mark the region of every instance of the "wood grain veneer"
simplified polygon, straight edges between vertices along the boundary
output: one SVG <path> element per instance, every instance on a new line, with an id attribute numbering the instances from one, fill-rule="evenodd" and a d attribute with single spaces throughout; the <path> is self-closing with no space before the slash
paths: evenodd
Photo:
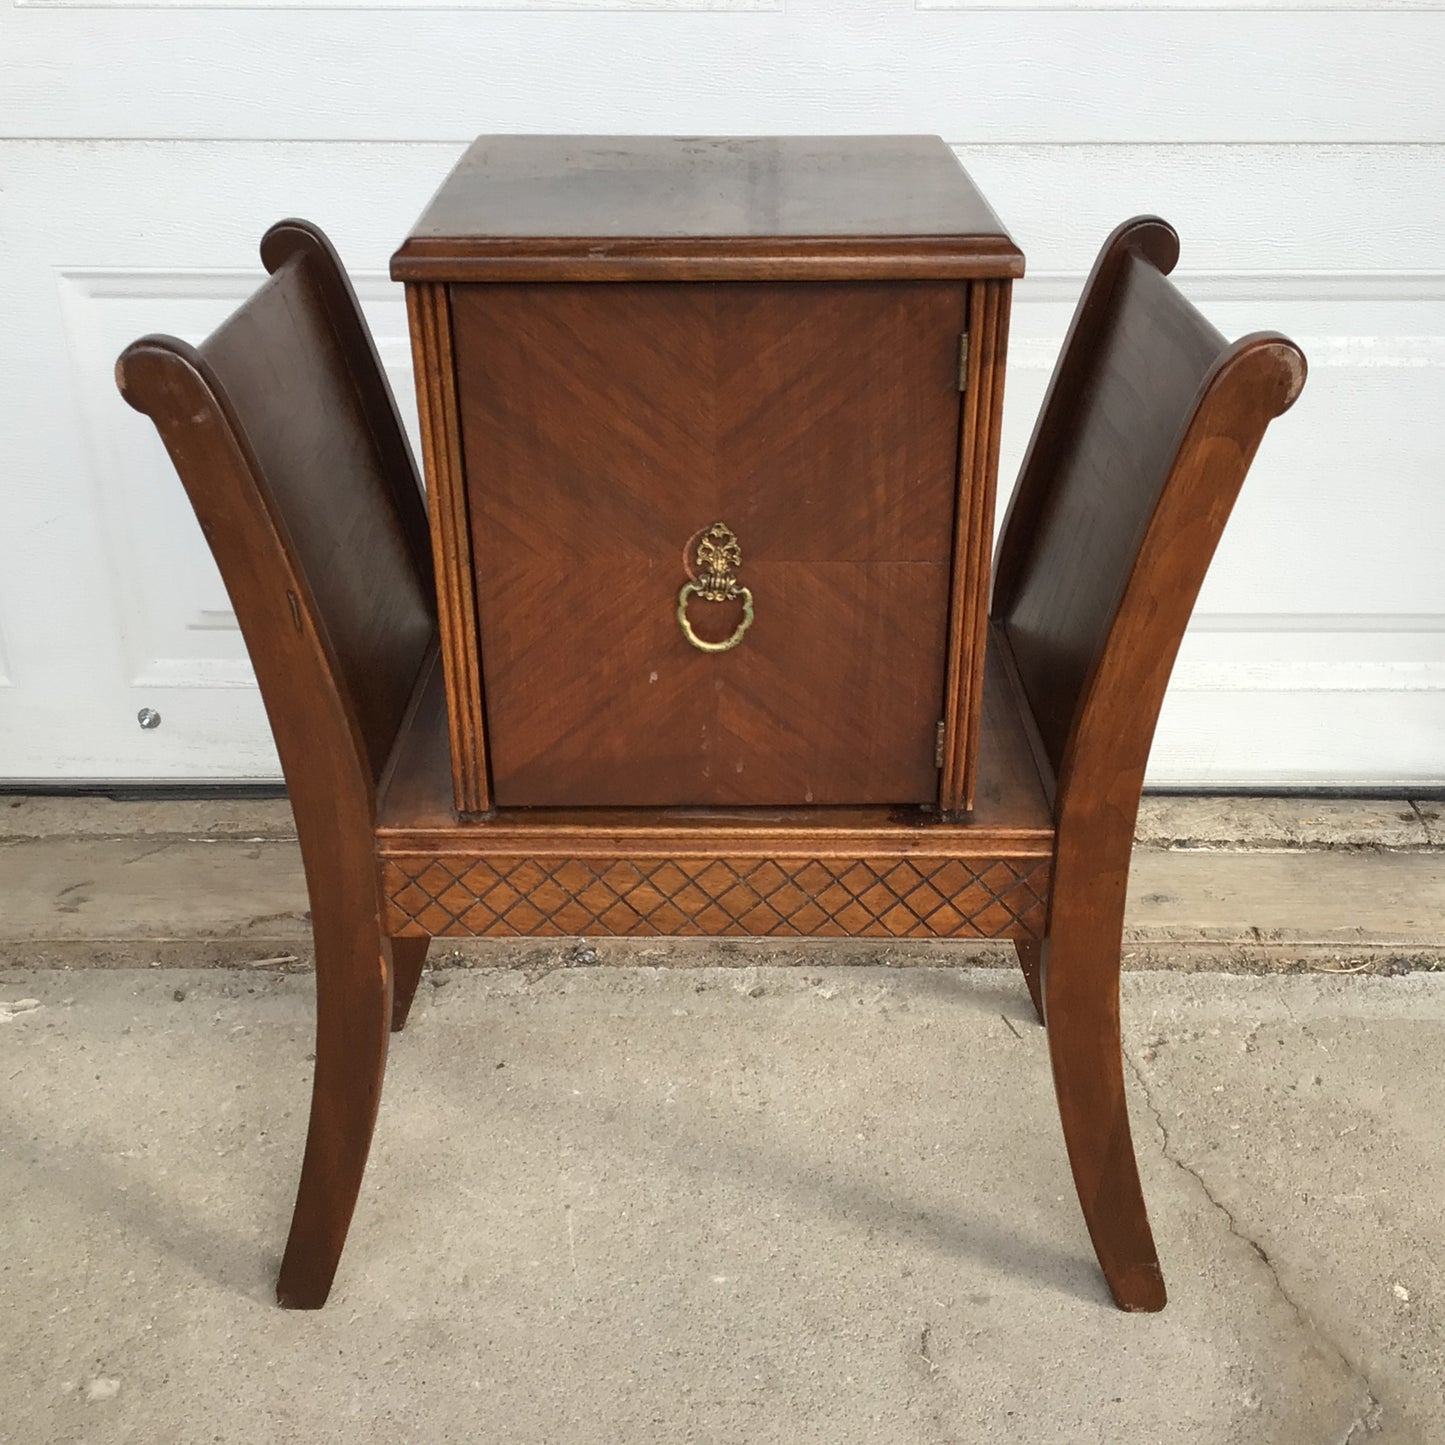
<path id="1" fill-rule="evenodd" d="M 471 146 L 392 260 L 392 277 L 408 281 L 488 282 L 554 281 L 971 279 L 1022 275 L 1022 255 L 950 150 L 938 137 L 604 137 L 503 135 L 481 137 Z"/>
<path id="2" fill-rule="evenodd" d="M 933 803 L 938 797 L 937 724 L 943 716 L 951 541 L 958 495 L 958 340 L 968 323 L 967 288 L 954 283 L 872 282 L 820 286 L 794 283 L 454 286 L 451 295 L 493 798 L 497 807 Z M 692 577 L 695 538 L 717 520 L 735 532 L 756 614 L 741 644 L 723 655 L 696 651 L 678 627 L 678 591 Z M 726 638 L 740 621 L 741 604 L 692 600 L 689 617 L 712 641 Z M 972 678 L 980 643 L 970 621 L 957 631 L 956 675 Z M 983 477 L 970 472 L 962 524 L 978 549 Z M 982 615 L 982 584 L 967 589 Z"/>
<path id="3" fill-rule="evenodd" d="M 948 147 L 935 137 L 755 138 L 491 137 L 470 147 L 393 260 L 393 275 L 409 281 L 431 484 L 457 810 L 473 817 L 490 807 L 835 805 L 928 802 L 957 817 L 972 808 L 1009 289 L 1023 259 Z M 720 521 L 742 546 L 741 583 L 756 602 L 749 632 L 733 651 L 703 655 L 689 646 L 674 616 L 697 536 Z M 742 602 L 691 604 L 688 620 L 715 644 L 742 621 Z M 968 333 L 968 365 L 960 398 L 960 341 Z"/>

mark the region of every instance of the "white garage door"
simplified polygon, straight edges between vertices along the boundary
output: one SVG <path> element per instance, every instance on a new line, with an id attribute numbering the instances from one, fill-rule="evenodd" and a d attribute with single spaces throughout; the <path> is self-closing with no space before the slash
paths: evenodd
<path id="1" fill-rule="evenodd" d="M 1150 773 L 1154 785 L 1416 785 L 1445 779 L 1445 9 L 1320 3 L 1142 4 L 1097 8 L 917 0 L 457 0 L 445 8 L 416 1 L 5 0 L 0 12 L 0 146 L 0 777 L 41 780 L 265 778 L 278 770 L 233 615 L 150 425 L 121 404 L 110 377 L 115 353 L 144 330 L 200 337 L 257 282 L 256 239 L 272 219 L 298 213 L 324 225 L 354 272 L 400 399 L 412 407 L 403 306 L 385 261 L 468 138 L 492 130 L 712 133 L 942 132 L 1027 250 L 1030 273 L 1016 295 L 1002 485 L 1007 490 L 1070 309 L 1099 241 L 1126 214 L 1157 209 L 1183 233 L 1182 285 L 1227 333 L 1276 326 L 1302 342 L 1313 368 L 1303 401 L 1270 432 L 1209 580 L 1171 691 Z M 138 727 L 140 708 L 160 713 L 158 729 Z"/>

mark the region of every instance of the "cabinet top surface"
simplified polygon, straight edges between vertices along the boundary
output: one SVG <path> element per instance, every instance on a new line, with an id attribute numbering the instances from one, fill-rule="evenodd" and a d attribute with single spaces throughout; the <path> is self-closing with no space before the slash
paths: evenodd
<path id="1" fill-rule="evenodd" d="M 569 280 L 780 277 L 831 279 L 868 276 L 964 277 L 1020 275 L 1024 258 L 944 141 L 928 136 L 698 138 L 694 137 L 482 136 L 469 147 L 392 260 L 392 275 L 400 280 Z"/>

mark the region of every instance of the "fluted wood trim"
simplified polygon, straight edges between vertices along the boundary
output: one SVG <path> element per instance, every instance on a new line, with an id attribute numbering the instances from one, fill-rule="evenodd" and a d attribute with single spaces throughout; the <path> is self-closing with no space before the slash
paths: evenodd
<path id="1" fill-rule="evenodd" d="M 947 675 L 944 714 L 944 744 L 939 803 L 945 815 L 965 814 L 974 807 L 978 768 L 978 743 L 982 712 L 983 652 L 986 645 L 989 581 L 1011 288 L 1008 280 L 975 281 L 970 298 L 968 377 L 961 412 L 960 464 Z"/>
<path id="2" fill-rule="evenodd" d="M 462 815 L 483 814 L 491 808 L 470 532 L 462 464 L 449 301 L 445 285 L 411 284 L 406 289 L 428 493 L 433 553 L 436 559 L 439 626 L 445 682 L 455 808 Z"/>

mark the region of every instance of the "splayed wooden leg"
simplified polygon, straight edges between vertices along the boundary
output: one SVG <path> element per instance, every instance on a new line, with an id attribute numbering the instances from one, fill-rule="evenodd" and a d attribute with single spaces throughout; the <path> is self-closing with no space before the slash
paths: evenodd
<path id="1" fill-rule="evenodd" d="M 1119 929 L 1069 929 L 1057 926 L 1051 939 L 1044 979 L 1048 1041 L 1062 1127 L 1081 1208 L 1101 1267 L 1116 1304 L 1128 1311 L 1156 1311 L 1164 1307 L 1167 1297 L 1138 1174 L 1125 1094 L 1119 1011 Z"/>
<path id="2" fill-rule="evenodd" d="M 320 908 L 317 893 L 330 893 L 329 880 L 311 879 L 316 946 L 317 996 L 316 1057 L 309 1127 L 298 1194 L 277 1286 L 278 1303 L 290 1308 L 313 1309 L 325 1304 L 343 1249 L 365 1169 L 382 1088 L 393 1005 L 391 969 L 387 967 L 373 909 L 347 907 L 357 895 L 339 885 Z"/>
<path id="3" fill-rule="evenodd" d="M 1042 986 L 1042 959 L 1043 941 L 1035 938 L 1015 938 L 1012 942 L 1038 1019 L 1041 1024 L 1045 1022 Z"/>
<path id="4" fill-rule="evenodd" d="M 404 1029 L 421 976 L 430 942 L 430 938 L 395 937 L 388 940 L 392 965 L 393 991 L 391 1032 L 399 1032 Z"/>

